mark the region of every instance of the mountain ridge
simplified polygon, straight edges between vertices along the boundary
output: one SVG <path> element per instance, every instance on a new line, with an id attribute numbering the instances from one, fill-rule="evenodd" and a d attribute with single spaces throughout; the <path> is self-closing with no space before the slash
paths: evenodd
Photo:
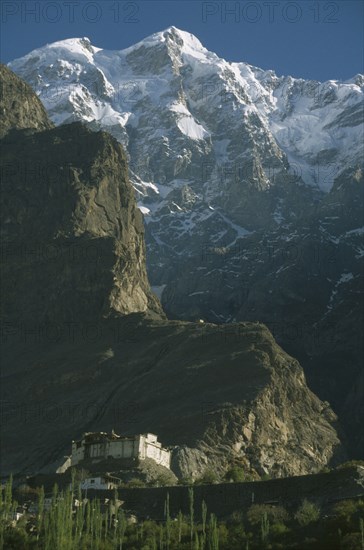
<path id="1" fill-rule="evenodd" d="M 150 71 L 160 71 L 169 64 L 172 72 L 169 77 L 173 85 L 174 74 L 180 78 L 179 69 L 184 65 L 199 68 L 202 77 L 207 76 L 210 80 L 201 85 L 198 100 L 212 101 L 217 92 L 223 96 L 225 84 L 229 81 L 228 92 L 233 94 L 238 103 L 245 100 L 264 125 L 268 124 L 269 128 L 285 153 L 291 155 L 290 161 L 304 167 L 303 179 L 307 178 L 310 185 L 317 185 L 315 171 L 312 166 L 309 175 L 303 155 L 299 156 L 292 150 L 294 143 L 302 148 L 314 126 L 303 127 L 293 134 L 293 141 L 287 143 L 281 111 L 286 119 L 292 106 L 289 102 L 290 93 L 297 97 L 301 95 L 315 109 L 325 113 L 325 102 L 333 103 L 336 97 L 343 103 L 353 101 L 355 106 L 359 101 L 354 97 L 360 90 L 357 85 L 349 81 L 342 83 L 333 80 L 323 83 L 289 77 L 277 77 L 273 70 L 264 71 L 245 63 L 229 63 L 204 48 L 195 36 L 171 27 L 151 36 L 124 50 L 110 51 L 93 47 L 88 39 L 86 47 L 84 39 L 69 39 L 48 45 L 10 63 L 11 67 L 33 85 L 43 99 L 51 115 L 57 123 L 67 121 L 66 112 L 59 119 L 60 105 L 55 108 L 57 97 L 52 95 L 52 86 L 57 85 L 57 68 L 53 62 L 44 74 L 36 75 L 31 69 L 34 62 L 41 67 L 40 60 L 47 65 L 47 55 L 52 57 L 52 49 L 62 60 L 62 55 L 78 61 L 81 54 L 88 65 L 94 65 L 94 69 L 89 68 L 88 80 L 100 85 L 99 96 L 105 93 L 109 111 L 103 111 L 96 98 L 96 103 L 80 89 L 76 90 L 89 110 L 89 114 L 79 111 L 84 120 L 99 120 L 101 124 L 112 126 L 112 120 L 123 127 L 127 123 L 134 124 L 133 118 L 128 111 L 143 96 L 144 81 L 138 82 L 138 73 L 140 78 L 148 75 L 147 67 L 140 72 L 142 64 L 151 62 Z M 292 133 L 294 125 L 318 123 L 311 121 L 303 104 L 287 130 Z M 309 153 L 309 147 L 316 147 L 318 152 L 324 149 L 330 150 L 328 135 L 323 129 L 334 121 L 328 119 L 318 130 L 324 136 L 319 148 L 312 140 L 305 149 Z M 62 63 L 59 71 L 72 71 L 64 75 L 73 84 L 82 83 L 82 75 L 74 72 L 69 64 L 62 68 Z M 333 165 L 321 187 L 327 189 L 331 186 L 337 170 Z M 66 100 L 69 94 L 59 80 L 56 92 L 64 92 Z M 204 68 L 212 65 L 218 70 L 204 76 Z M 192 125 L 199 125 L 188 110 L 186 115 Z M 118 65 L 126 74 L 118 81 L 117 75 Z M 200 56 L 193 60 L 190 54 L 194 51 L 200 52 Z M 269 122 L 266 118 L 276 111 L 278 115 Z M 127 139 L 119 127 L 119 140 Z M 352 139 L 351 143 L 358 155 L 359 148 Z M 76 101 L 74 115 L 80 107 Z M 227 80 L 219 77 L 226 72 Z M 160 95 L 152 90 L 158 101 Z M 189 97 L 190 108 L 194 101 Z M 124 112 L 121 118 L 116 112 Z M 114 56 L 114 61 L 111 66 L 109 62 Z M 167 57 L 162 53 L 167 48 Z M 144 53 L 137 54 L 141 47 Z M 226 95 L 222 100 L 230 101 Z M 88 86 L 92 97 L 93 89 Z M 287 105 L 279 105 L 283 100 Z"/>

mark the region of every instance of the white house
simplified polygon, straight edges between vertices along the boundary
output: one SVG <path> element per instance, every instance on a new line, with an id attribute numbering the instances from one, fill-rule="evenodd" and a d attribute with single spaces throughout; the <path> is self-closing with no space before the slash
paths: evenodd
<path id="1" fill-rule="evenodd" d="M 149 433 L 136 435 L 131 437 L 117 435 L 112 430 L 112 433 L 100 432 L 93 432 L 85 433 L 80 441 L 72 441 L 72 446 L 71 465 L 74 466 L 84 460 L 89 460 L 96 462 L 110 458 L 121 459 L 136 459 L 143 460 L 147 458 L 153 459 L 156 463 L 164 466 L 170 468 L 171 453 L 168 449 L 163 448 L 156 435 Z"/>
<path id="2" fill-rule="evenodd" d="M 120 479 L 106 474 L 101 476 L 87 478 L 81 481 L 81 489 L 85 490 L 89 489 L 102 490 L 108 490 L 117 488 L 120 485 L 121 481 Z"/>

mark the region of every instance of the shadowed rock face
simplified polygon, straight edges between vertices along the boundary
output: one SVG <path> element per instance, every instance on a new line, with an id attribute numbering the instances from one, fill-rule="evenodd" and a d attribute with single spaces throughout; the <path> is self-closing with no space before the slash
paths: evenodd
<path id="1" fill-rule="evenodd" d="M 7 260 L 4 273 L 4 314 L 10 318 L 21 311 L 22 320 L 36 318 L 38 322 L 83 320 L 90 315 L 118 313 L 125 314 L 138 311 L 151 311 L 163 315 L 159 303 L 150 290 L 145 265 L 144 231 L 141 212 L 136 207 L 133 190 L 128 181 L 125 158 L 121 145 L 109 135 L 103 132 L 95 134 L 78 122 L 40 133 L 33 133 L 26 130 L 9 132 L 2 142 L 2 154 L 1 167 L 3 175 L 2 207 L 4 214 L 2 221 L 2 241 Z"/>
<path id="2" fill-rule="evenodd" d="M 2 472 L 35 472 L 70 452 L 70 442 L 86 431 L 115 429 L 122 433 L 155 432 L 165 445 L 176 445 L 173 459 L 176 470 L 184 475 L 200 475 L 207 466 L 222 474 L 230 464 L 238 462 L 259 473 L 268 472 L 278 476 L 312 472 L 344 455 L 335 427 L 336 419 L 328 404 L 323 403 L 308 390 L 300 364 L 277 345 L 266 326 L 255 323 L 229 325 L 227 333 L 216 325 L 166 320 L 160 305 L 150 290 L 145 267 L 143 225 L 127 175 L 127 169 L 122 147 L 109 134 L 91 132 L 80 123 L 48 130 L 10 130 L 2 140 L 2 278 L 3 365 L 1 385 L 2 415 Z M 3 78 L 14 78 L 7 70 Z"/>
<path id="3" fill-rule="evenodd" d="M 231 464 L 236 463 L 261 474 L 268 472 L 275 476 L 290 475 L 318 471 L 326 464 L 344 456 L 335 428 L 336 418 L 328 404 L 323 403 L 307 389 L 301 366 L 280 348 L 264 325 L 249 323 L 234 325 L 235 334 L 226 335 L 215 325 L 200 325 L 180 321 L 148 320 L 140 313 L 120 318 L 75 325 L 71 333 L 64 331 L 55 344 L 45 340 L 47 336 L 28 334 L 26 343 L 22 334 L 10 334 L 4 348 L 4 365 L 2 387 L 4 406 L 3 446 L 8 450 L 3 456 L 3 470 L 34 472 L 70 453 L 70 442 L 86 431 L 115 429 L 124 434 L 155 432 L 164 445 L 177 445 L 173 458 L 173 468 L 178 475 L 197 477 L 208 467 L 222 474 Z"/>
<path id="4" fill-rule="evenodd" d="M 32 128 L 36 130 L 44 130 L 52 128 L 54 125 L 50 120 L 43 105 L 36 95 L 31 87 L 24 81 L 20 79 L 4 65 L 0 64 L 0 78 L 1 82 L 0 93 L 0 137 L 3 137 L 11 128 Z"/>
<path id="5" fill-rule="evenodd" d="M 362 170 L 351 168 L 336 179 L 330 194 L 316 203 L 290 226 L 251 234 L 238 241 L 235 245 L 223 248 L 206 246 L 202 253 L 186 261 L 175 284 L 166 286 L 162 295 L 162 303 L 168 316 L 177 319 L 202 318 L 211 322 L 259 320 L 268 326 L 279 344 L 289 353 L 299 360 L 304 369 L 309 386 L 321 399 L 329 401 L 344 427 L 352 457 L 362 457 L 364 452 L 362 423 L 364 399 L 363 380 L 363 257 L 363 225 L 364 179 Z M 301 199 L 306 191 L 302 188 L 292 209 L 298 211 Z"/>

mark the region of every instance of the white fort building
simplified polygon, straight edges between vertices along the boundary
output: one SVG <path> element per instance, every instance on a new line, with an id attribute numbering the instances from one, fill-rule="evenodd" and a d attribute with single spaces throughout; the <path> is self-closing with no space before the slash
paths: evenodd
<path id="1" fill-rule="evenodd" d="M 171 454 L 170 450 L 163 448 L 156 435 L 149 433 L 130 436 L 122 436 L 115 434 L 113 430 L 111 433 L 101 432 L 91 432 L 85 433 L 80 441 L 72 441 L 72 445 L 71 466 L 74 466 L 85 460 L 90 460 L 96 462 L 110 458 L 119 459 L 136 459 L 143 460 L 148 458 L 153 459 L 156 463 L 164 466 L 170 469 Z"/>

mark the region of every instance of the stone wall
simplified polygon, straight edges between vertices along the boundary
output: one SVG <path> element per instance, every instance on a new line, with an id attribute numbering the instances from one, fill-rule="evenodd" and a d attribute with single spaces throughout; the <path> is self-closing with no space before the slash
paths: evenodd
<path id="1" fill-rule="evenodd" d="M 170 469 L 171 455 L 170 451 L 163 449 L 161 443 L 157 442 L 157 437 L 152 434 L 148 434 L 145 436 L 140 436 L 140 451 L 139 458 L 143 459 L 148 458 L 153 459 L 156 463 L 164 466 Z"/>
<path id="2" fill-rule="evenodd" d="M 206 502 L 208 513 L 213 513 L 222 518 L 227 517 L 237 510 L 245 511 L 253 504 L 278 504 L 290 509 L 297 509 L 305 498 L 324 508 L 340 500 L 364 497 L 364 468 L 357 467 L 329 473 L 301 476 L 258 482 L 234 483 L 193 486 L 195 517 L 197 521 L 201 520 L 202 500 Z M 189 515 L 189 503 L 188 486 L 174 486 L 172 487 L 130 489 L 122 488 L 118 490 L 118 496 L 124 502 L 123 509 L 136 513 L 139 517 L 160 520 L 164 520 L 164 505 L 169 492 L 170 511 L 173 518 L 181 510 L 183 514 Z M 112 492 L 95 491 L 94 495 L 88 492 L 90 498 L 112 497 Z"/>

